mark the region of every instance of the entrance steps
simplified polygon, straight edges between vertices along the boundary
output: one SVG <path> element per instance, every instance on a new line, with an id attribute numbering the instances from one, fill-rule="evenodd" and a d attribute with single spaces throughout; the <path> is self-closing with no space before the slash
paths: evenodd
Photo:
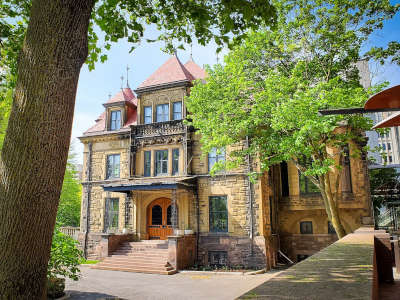
<path id="1" fill-rule="evenodd" d="M 139 242 L 125 242 L 107 258 L 97 264 L 92 266 L 92 268 L 97 269 L 111 270 L 131 272 L 146 273 L 170 275 L 177 272 L 168 262 L 168 241 L 152 240 L 144 240 Z"/>

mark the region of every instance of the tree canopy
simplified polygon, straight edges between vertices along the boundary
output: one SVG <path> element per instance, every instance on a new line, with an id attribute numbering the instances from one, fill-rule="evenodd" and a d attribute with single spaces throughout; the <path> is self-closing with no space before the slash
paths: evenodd
<path id="1" fill-rule="evenodd" d="M 121 38 L 127 38 L 134 46 L 142 39 L 147 25 L 154 24 L 160 33 L 156 40 L 164 41 L 166 49 L 170 51 L 184 43 L 190 43 L 194 37 L 202 45 L 214 40 L 221 48 L 225 43 L 229 46 L 242 40 L 249 29 L 255 29 L 263 25 L 273 25 L 276 11 L 268 0 L 243 1 L 239 0 L 174 0 L 67 0 L 5 0 L 0 3 L 1 72 L 15 76 L 16 80 L 6 84 L 15 88 L 12 107 L 0 157 L 0 240 L 5 246 L 0 248 L 0 295 L 12 299 L 39 299 L 45 297 L 46 268 L 50 252 L 51 242 L 68 154 L 76 93 L 80 69 L 85 60 L 92 69 L 96 60 L 106 61 L 105 51 Z M 24 249 L 24 254 L 20 253 L 19 249 Z"/>
<path id="2" fill-rule="evenodd" d="M 339 0 L 321 1 L 305 0 L 301 1 L 281 0 L 272 2 L 277 9 L 277 24 L 275 28 L 253 32 L 245 41 L 226 56 L 224 65 L 217 65 L 207 70 L 209 76 L 206 84 L 196 84 L 186 101 L 192 125 L 200 130 L 203 149 L 206 153 L 215 148 L 238 145 L 248 137 L 251 143 L 232 152 L 224 166 L 231 169 L 244 162 L 248 154 L 259 159 L 261 170 L 282 161 L 290 161 L 320 189 L 328 215 L 340 238 L 345 233 L 338 214 L 336 191 L 338 187 L 341 172 L 337 172 L 337 178 L 325 175 L 333 168 L 341 171 L 350 144 L 352 155 L 359 155 L 366 142 L 361 133 L 371 128 L 371 120 L 361 115 L 346 115 L 318 116 L 318 110 L 332 108 L 362 107 L 369 96 L 380 89 L 382 85 L 366 89 L 361 85 L 357 63 L 372 52 L 368 50 L 361 53 L 370 34 L 383 26 L 384 20 L 392 18 L 399 9 L 399 5 L 391 5 L 389 1 L 343 1 Z M 337 149 L 334 153 L 328 152 L 329 147 Z M 347 128 L 339 131 L 338 127 Z"/>

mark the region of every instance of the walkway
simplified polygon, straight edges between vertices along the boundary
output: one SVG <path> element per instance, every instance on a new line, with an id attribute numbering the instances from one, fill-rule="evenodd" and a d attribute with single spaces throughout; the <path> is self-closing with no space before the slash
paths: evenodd
<path id="1" fill-rule="evenodd" d="M 187 300 L 208 299 L 229 300 L 234 299 L 251 289 L 261 284 L 276 275 L 277 271 L 270 272 L 265 274 L 255 275 L 198 275 L 179 273 L 175 275 L 161 275 L 99 270 L 85 266 L 81 267 L 82 277 L 78 282 L 67 280 L 66 285 L 66 291 L 71 293 L 71 299 L 116 299 L 165 300 L 171 299 L 178 300 L 183 299 Z"/>

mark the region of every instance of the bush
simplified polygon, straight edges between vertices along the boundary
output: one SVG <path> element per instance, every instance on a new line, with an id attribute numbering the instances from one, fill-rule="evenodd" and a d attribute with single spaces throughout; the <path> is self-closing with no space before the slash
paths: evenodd
<path id="1" fill-rule="evenodd" d="M 53 236 L 50 258 L 48 265 L 47 275 L 48 279 L 52 279 L 62 277 L 66 278 L 67 277 L 75 281 L 79 280 L 80 272 L 79 265 L 83 258 L 83 254 L 81 250 L 77 246 L 78 242 L 56 229 Z"/>

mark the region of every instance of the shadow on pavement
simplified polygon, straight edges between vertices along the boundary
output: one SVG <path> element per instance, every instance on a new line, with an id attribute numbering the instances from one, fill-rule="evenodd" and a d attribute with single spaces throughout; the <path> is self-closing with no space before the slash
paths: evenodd
<path id="1" fill-rule="evenodd" d="M 67 299 L 72 299 L 76 300 L 80 299 L 97 300 L 127 300 L 116 296 L 115 296 L 107 294 L 95 292 L 83 292 L 77 291 L 69 290 L 67 291 L 71 297 Z"/>

